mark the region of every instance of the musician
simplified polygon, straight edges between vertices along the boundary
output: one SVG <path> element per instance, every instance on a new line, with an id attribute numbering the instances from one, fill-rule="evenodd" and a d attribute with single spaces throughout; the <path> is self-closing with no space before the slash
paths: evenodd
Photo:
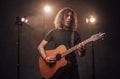
<path id="1" fill-rule="evenodd" d="M 49 31 L 48 34 L 47 34 L 39 45 L 38 48 L 38 50 L 42 58 L 48 63 L 53 63 L 57 62 L 56 60 L 56 56 L 46 56 L 45 51 L 45 47 L 49 42 L 53 41 L 54 42 L 54 46 L 56 49 L 59 45 L 63 45 L 66 46 L 67 49 L 71 48 L 71 47 L 76 45 L 77 44 L 81 42 L 81 38 L 79 34 L 76 30 L 77 26 L 77 16 L 75 12 L 74 13 L 73 9 L 69 8 L 64 8 L 60 10 L 57 14 L 54 21 L 55 27 L 55 28 Z M 84 56 L 85 54 L 85 45 L 83 44 L 81 44 L 77 47 L 78 49 L 71 53 L 66 56 L 65 57 L 66 61 L 67 59 L 67 65 L 59 70 L 58 70 L 57 74 L 56 74 L 49 79 L 79 79 L 78 66 L 77 62 L 76 57 L 77 54 L 81 56 Z"/>

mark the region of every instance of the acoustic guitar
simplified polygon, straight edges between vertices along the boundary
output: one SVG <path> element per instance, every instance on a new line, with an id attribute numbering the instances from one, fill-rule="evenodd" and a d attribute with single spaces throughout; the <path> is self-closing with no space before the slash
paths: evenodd
<path id="1" fill-rule="evenodd" d="M 56 61 L 55 63 L 50 64 L 45 62 L 45 61 L 40 55 L 39 60 L 39 66 L 41 74 L 41 76 L 45 78 L 49 78 L 53 76 L 59 68 L 64 67 L 67 63 L 66 59 L 65 61 L 65 56 L 71 53 L 76 50 L 81 43 L 83 43 L 85 45 L 93 41 L 95 41 L 101 38 L 104 38 L 102 37 L 106 34 L 104 33 L 98 33 L 91 36 L 91 37 L 80 43 L 74 46 L 67 50 L 65 46 L 63 45 L 58 46 L 57 48 L 52 50 L 48 50 L 44 53 L 46 53 L 46 56 L 55 56 L 57 60 Z"/>

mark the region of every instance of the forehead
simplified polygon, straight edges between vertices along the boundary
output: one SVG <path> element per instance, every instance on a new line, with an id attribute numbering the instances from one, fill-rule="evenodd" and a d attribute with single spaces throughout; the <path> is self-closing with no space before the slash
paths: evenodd
<path id="1" fill-rule="evenodd" d="M 69 15 L 73 15 L 73 13 L 71 12 L 66 13 Z"/>
<path id="2" fill-rule="evenodd" d="M 73 14 L 73 12 L 69 11 L 67 12 L 65 12 L 64 16 L 68 16 L 68 15 L 72 16 Z"/>

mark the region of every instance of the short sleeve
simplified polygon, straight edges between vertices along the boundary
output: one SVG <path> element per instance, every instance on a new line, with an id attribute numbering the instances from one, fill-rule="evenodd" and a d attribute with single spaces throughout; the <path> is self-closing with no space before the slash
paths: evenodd
<path id="1" fill-rule="evenodd" d="M 49 42 L 53 40 L 53 31 L 55 30 L 50 30 L 44 38 L 44 40 L 48 41 Z"/>

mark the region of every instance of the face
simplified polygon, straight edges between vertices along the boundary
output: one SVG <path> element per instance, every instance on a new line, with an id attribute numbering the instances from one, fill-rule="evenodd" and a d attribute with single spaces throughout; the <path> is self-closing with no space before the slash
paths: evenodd
<path id="1" fill-rule="evenodd" d="M 70 27 L 71 25 L 71 21 L 72 23 L 73 16 L 72 12 L 68 12 L 64 17 L 64 26 L 66 27 Z"/>

